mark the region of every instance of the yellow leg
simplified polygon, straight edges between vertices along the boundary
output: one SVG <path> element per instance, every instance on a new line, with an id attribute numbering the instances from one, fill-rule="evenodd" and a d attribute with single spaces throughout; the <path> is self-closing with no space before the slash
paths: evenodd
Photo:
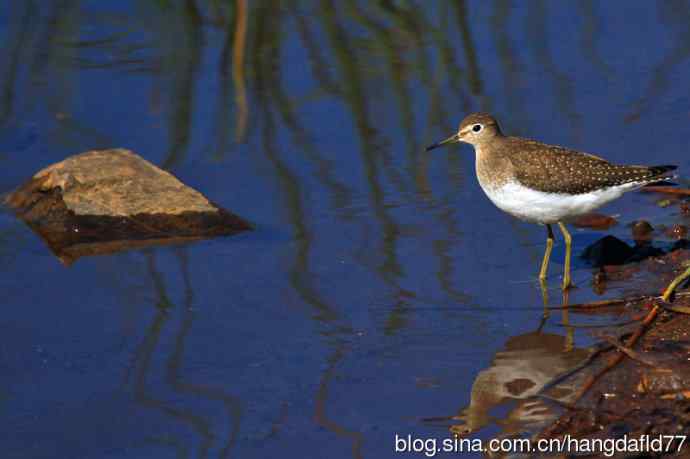
<path id="1" fill-rule="evenodd" d="M 537 331 L 540 332 L 548 319 L 550 314 L 548 307 L 548 291 L 546 281 L 546 277 L 548 265 L 554 242 L 554 235 L 550 224 L 547 224 L 547 239 L 545 251 L 539 275 L 539 279 L 541 290 L 544 309 L 543 316 Z"/>
<path id="2" fill-rule="evenodd" d="M 540 277 L 540 284 L 542 296 L 543 306 L 544 308 L 542 318 L 538 327 L 537 332 L 541 332 L 542 329 L 546 323 L 546 322 L 550 316 L 550 311 L 548 308 L 549 299 L 548 298 L 548 291 L 546 281 Z"/>
<path id="3" fill-rule="evenodd" d="M 563 235 L 566 247 L 565 258 L 564 270 L 563 281 L 563 291 L 571 287 L 572 287 L 570 272 L 571 256 L 572 237 L 563 223 L 559 222 L 558 224 L 561 231 Z"/>
<path id="4" fill-rule="evenodd" d="M 542 284 L 543 284 L 546 279 L 547 270 L 550 257 L 554 242 L 554 237 L 552 229 L 550 224 L 547 224 L 547 238 L 546 247 L 540 271 L 539 278 Z"/>
<path id="5" fill-rule="evenodd" d="M 564 345 L 564 352 L 571 352 L 574 347 L 574 329 L 569 323 L 569 308 L 567 307 L 569 304 L 569 291 L 564 289 L 563 294 L 563 298 L 562 305 L 564 308 L 562 311 L 562 324 L 566 329 L 566 337 Z"/>

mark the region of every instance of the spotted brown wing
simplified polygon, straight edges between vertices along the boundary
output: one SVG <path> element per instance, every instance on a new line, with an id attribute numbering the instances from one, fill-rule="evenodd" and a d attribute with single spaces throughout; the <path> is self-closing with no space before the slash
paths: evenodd
<path id="1" fill-rule="evenodd" d="M 596 156 L 559 147 L 521 139 L 515 139 L 519 142 L 513 143 L 511 159 L 516 177 L 521 184 L 543 192 L 577 194 L 585 193 L 600 189 L 631 183 L 638 183 L 643 184 L 657 180 L 667 172 L 676 168 L 676 166 L 625 166 L 612 164 L 605 160 Z"/>

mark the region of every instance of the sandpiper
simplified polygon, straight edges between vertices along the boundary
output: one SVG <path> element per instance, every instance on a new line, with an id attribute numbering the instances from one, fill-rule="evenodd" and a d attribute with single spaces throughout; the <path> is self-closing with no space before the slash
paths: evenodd
<path id="1" fill-rule="evenodd" d="M 430 150 L 443 145 L 460 142 L 471 144 L 475 149 L 477 177 L 480 185 L 491 201 L 500 209 L 522 220 L 547 225 L 547 242 L 539 276 L 541 283 L 545 282 L 549 259 L 553 245 L 554 237 L 551 225 L 557 223 L 564 237 L 566 248 L 563 281 L 563 290 L 570 287 L 571 236 L 565 225 L 568 221 L 593 210 L 619 197 L 626 192 L 668 178 L 667 173 L 677 168 L 672 165 L 652 166 L 616 165 L 594 155 L 542 143 L 528 139 L 503 135 L 495 118 L 487 114 L 477 113 L 468 116 L 461 122 L 457 133 L 442 141 L 426 148 Z"/>

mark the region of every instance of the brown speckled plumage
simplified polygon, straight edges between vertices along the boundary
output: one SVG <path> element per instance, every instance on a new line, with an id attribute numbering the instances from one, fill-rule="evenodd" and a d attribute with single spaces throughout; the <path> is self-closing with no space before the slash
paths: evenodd
<path id="1" fill-rule="evenodd" d="M 648 183 L 654 181 L 667 172 L 676 168 L 673 166 L 632 166 L 616 165 L 595 156 L 530 140 L 513 137 L 506 137 L 499 148 L 506 148 L 515 173 L 515 177 L 521 184 L 539 191 L 556 193 L 581 194 L 604 188 L 631 183 Z"/>
<path id="2" fill-rule="evenodd" d="M 477 172 L 481 180 L 485 182 L 504 183 L 508 180 L 516 180 L 521 184 L 537 191 L 567 194 L 580 194 L 615 186 L 636 183 L 643 184 L 656 181 L 676 166 L 654 166 L 616 165 L 596 156 L 523 138 L 504 136 L 495 120 L 491 116 L 484 114 L 474 114 L 467 117 L 460 125 L 459 132 L 470 131 L 473 125 L 480 123 L 484 126 L 482 133 L 474 143 L 477 153 Z"/>

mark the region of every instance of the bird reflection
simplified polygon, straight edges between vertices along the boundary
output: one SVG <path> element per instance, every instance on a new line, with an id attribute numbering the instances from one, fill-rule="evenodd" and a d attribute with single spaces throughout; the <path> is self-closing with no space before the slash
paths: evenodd
<path id="1" fill-rule="evenodd" d="M 502 436 L 508 436 L 527 431 L 534 431 L 555 417 L 557 413 L 545 398 L 539 397 L 545 391 L 545 395 L 552 399 L 565 402 L 575 393 L 574 381 L 562 382 L 551 387 L 551 383 L 561 375 L 576 367 L 587 358 L 589 350 L 573 348 L 572 331 L 568 326 L 567 309 L 564 307 L 562 320 L 568 331 L 565 336 L 557 334 L 543 332 L 541 326 L 535 331 L 509 338 L 504 345 L 504 349 L 496 353 L 490 367 L 479 372 L 472 387 L 469 405 L 460 411 L 459 415 L 452 418 L 454 423 L 450 428 L 451 432 L 463 436 L 475 433 L 491 424 L 498 425 L 502 430 Z M 564 292 L 563 306 L 568 304 L 568 293 Z"/>

